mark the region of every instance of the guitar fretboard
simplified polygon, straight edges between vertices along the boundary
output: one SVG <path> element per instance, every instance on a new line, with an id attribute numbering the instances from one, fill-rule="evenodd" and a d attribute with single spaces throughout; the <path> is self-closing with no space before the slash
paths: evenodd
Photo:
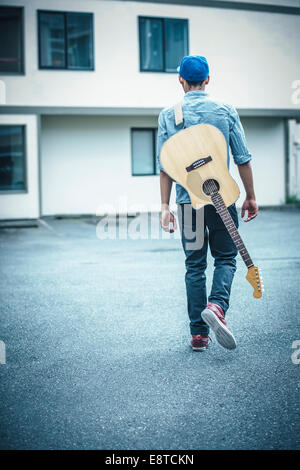
<path id="1" fill-rule="evenodd" d="M 210 196 L 215 207 L 218 213 L 222 219 L 226 228 L 228 231 L 242 258 L 248 268 L 254 265 L 254 264 L 248 252 L 240 235 L 230 214 L 224 202 L 222 197 L 217 191 L 210 195 Z"/>

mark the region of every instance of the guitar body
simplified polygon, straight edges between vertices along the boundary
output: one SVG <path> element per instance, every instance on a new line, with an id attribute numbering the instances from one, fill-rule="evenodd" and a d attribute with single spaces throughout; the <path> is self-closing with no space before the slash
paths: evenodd
<path id="1" fill-rule="evenodd" d="M 227 166 L 227 147 L 225 138 L 221 131 L 214 126 L 207 124 L 199 124 L 180 131 L 167 140 L 162 148 L 161 155 L 161 163 L 165 171 L 175 180 L 185 188 L 190 195 L 192 206 L 196 209 L 208 204 L 212 204 L 211 198 L 203 190 L 203 185 L 206 180 L 214 179 L 219 184 L 219 193 L 222 197 L 227 207 L 233 204 L 239 198 L 239 189 L 236 183 L 229 173 Z M 211 157 L 210 161 L 204 162 L 208 157 Z"/>

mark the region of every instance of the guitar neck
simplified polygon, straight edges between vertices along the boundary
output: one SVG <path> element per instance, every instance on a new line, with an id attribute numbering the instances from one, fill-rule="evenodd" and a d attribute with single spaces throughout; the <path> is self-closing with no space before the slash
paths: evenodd
<path id="1" fill-rule="evenodd" d="M 244 262 L 248 268 L 254 265 L 254 264 L 245 246 L 243 241 L 227 208 L 225 204 L 221 195 L 217 191 L 210 196 L 215 207 L 231 237 L 241 256 Z"/>

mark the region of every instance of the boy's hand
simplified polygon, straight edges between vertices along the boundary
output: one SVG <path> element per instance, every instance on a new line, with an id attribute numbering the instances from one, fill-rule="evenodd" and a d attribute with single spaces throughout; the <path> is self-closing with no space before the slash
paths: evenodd
<path id="1" fill-rule="evenodd" d="M 258 212 L 258 207 L 256 202 L 255 199 L 251 198 L 245 200 L 242 206 L 241 215 L 242 219 L 244 216 L 246 211 L 248 211 L 248 217 L 243 221 L 246 222 L 247 222 L 251 220 L 257 216 Z"/>
<path id="2" fill-rule="evenodd" d="M 177 226 L 175 216 L 171 213 L 169 209 L 163 209 L 161 213 L 161 226 L 164 231 L 172 233 L 177 229 Z M 170 223 L 172 223 L 173 227 L 171 229 L 170 227 Z"/>

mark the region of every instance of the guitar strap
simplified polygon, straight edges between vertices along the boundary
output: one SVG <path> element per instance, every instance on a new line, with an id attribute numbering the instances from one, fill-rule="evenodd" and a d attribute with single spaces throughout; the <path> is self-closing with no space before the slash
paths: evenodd
<path id="1" fill-rule="evenodd" d="M 188 241 L 186 243 L 186 250 L 200 250 L 204 243 L 204 206 L 200 207 L 197 211 L 193 211 L 191 204 L 184 204 L 184 210 L 182 210 L 181 206 L 182 205 L 178 204 L 178 218 L 181 234 L 183 230 L 186 240 L 193 240 L 192 242 Z M 186 128 L 183 115 L 182 106 L 182 100 L 174 105 L 174 109 L 175 123 L 176 126 L 183 124 L 183 129 Z M 193 231 L 193 217 L 195 217 L 195 227 Z"/>
<path id="2" fill-rule="evenodd" d="M 183 128 L 185 128 L 184 120 L 183 116 L 182 107 L 182 99 L 181 101 L 175 104 L 174 107 L 175 125 L 177 126 L 183 123 Z"/>

